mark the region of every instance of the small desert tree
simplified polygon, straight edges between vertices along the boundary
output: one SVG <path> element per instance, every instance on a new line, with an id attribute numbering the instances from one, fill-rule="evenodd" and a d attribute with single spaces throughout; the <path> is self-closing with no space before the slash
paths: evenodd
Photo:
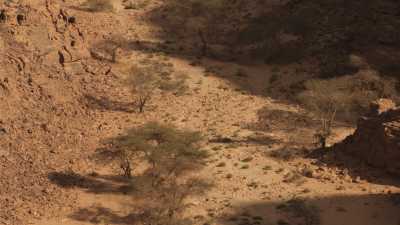
<path id="1" fill-rule="evenodd" d="M 132 76 L 129 77 L 128 82 L 132 92 L 136 97 L 135 103 L 138 108 L 140 113 L 143 113 L 146 105 L 151 99 L 154 93 L 158 88 L 160 83 L 160 79 L 154 73 L 149 67 L 138 67 L 134 66 L 131 70 Z"/>
<path id="2" fill-rule="evenodd" d="M 128 80 L 128 84 L 132 92 L 136 99 L 135 103 L 140 113 L 144 112 L 145 107 L 152 97 L 157 91 L 165 92 L 169 92 L 177 95 L 181 95 L 187 91 L 188 87 L 186 81 L 187 78 L 186 74 L 174 70 L 172 65 L 167 64 L 154 61 L 150 60 L 150 61 L 145 63 L 145 65 L 138 66 L 134 66 L 131 68 Z"/>
<path id="3" fill-rule="evenodd" d="M 328 81 L 320 80 L 312 80 L 305 83 L 306 90 L 299 95 L 299 99 L 303 104 L 307 108 L 311 109 L 320 121 L 321 126 L 320 127 L 315 135 L 321 145 L 322 149 L 326 147 L 326 140 L 331 134 L 333 124 L 335 120 L 338 109 L 342 107 L 346 103 L 342 100 L 346 99 L 345 92 L 336 91 L 346 87 L 340 87 L 341 83 L 336 83 L 334 84 Z"/>

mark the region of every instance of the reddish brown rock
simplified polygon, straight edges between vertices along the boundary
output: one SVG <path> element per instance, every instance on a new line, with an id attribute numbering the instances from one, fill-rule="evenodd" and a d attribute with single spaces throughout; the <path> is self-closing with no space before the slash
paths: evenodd
<path id="1" fill-rule="evenodd" d="M 354 134 L 346 138 L 343 143 L 339 144 L 337 147 L 349 154 L 361 159 L 372 166 L 384 169 L 391 173 L 400 174 L 400 108 L 395 106 L 392 100 L 385 99 L 381 99 L 371 104 L 371 112 L 361 118 L 358 122 L 357 128 Z"/>

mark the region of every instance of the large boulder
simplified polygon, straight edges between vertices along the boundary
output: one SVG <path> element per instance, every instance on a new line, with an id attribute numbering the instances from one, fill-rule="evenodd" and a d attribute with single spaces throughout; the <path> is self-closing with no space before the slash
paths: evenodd
<path id="1" fill-rule="evenodd" d="M 395 106 L 393 101 L 386 99 L 381 99 L 371 104 L 371 111 L 365 116 L 360 118 L 358 122 L 357 128 L 354 134 L 346 138 L 341 144 L 337 145 L 339 149 L 358 158 L 375 167 L 378 167 L 393 173 L 400 175 L 400 108 Z"/>

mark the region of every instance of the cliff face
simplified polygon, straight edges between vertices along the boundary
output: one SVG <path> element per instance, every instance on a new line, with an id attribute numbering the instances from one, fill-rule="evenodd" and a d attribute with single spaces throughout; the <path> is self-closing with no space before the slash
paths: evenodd
<path id="1" fill-rule="evenodd" d="M 361 159 L 372 166 L 384 169 L 391 173 L 400 174 L 400 108 L 395 106 L 393 102 L 385 99 L 381 99 L 371 105 L 371 112 L 359 120 L 355 133 L 344 140 L 345 141 L 337 146 L 345 152 Z"/>

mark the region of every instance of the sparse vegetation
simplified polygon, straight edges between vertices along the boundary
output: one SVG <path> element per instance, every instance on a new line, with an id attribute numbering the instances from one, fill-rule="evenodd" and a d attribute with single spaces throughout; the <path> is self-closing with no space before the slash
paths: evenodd
<path id="1" fill-rule="evenodd" d="M 133 66 L 130 71 L 130 75 L 128 78 L 128 84 L 133 94 L 136 98 L 136 105 L 140 113 L 143 113 L 146 106 L 156 92 L 159 91 L 171 92 L 176 95 L 182 95 L 187 91 L 188 87 L 186 83 L 187 76 L 183 73 L 174 71 L 172 65 L 158 62 L 152 61 L 144 61 L 142 66 Z"/>

